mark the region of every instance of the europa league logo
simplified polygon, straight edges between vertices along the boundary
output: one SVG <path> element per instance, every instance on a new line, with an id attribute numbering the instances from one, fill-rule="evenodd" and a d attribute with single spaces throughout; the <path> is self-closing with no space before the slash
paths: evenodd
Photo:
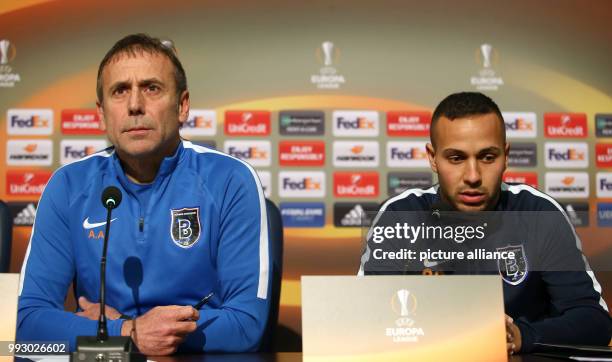
<path id="1" fill-rule="evenodd" d="M 400 316 L 405 317 L 409 315 L 408 304 L 408 297 L 410 293 L 407 289 L 402 289 L 397 291 L 397 295 L 400 305 Z"/>
<path id="2" fill-rule="evenodd" d="M 327 66 L 331 66 L 332 64 L 332 60 L 334 44 L 330 41 L 326 41 L 322 43 L 321 47 L 323 51 L 324 59 L 324 65 Z"/>
<path id="3" fill-rule="evenodd" d="M 491 45 L 485 43 L 480 46 L 483 62 L 483 67 L 486 68 L 490 68 L 491 66 L 492 49 L 493 49 Z"/>
<path id="4" fill-rule="evenodd" d="M 4 40 L 0 40 L 0 64 L 4 65 L 8 63 L 8 55 L 10 44 L 11 43 L 7 40 L 3 39 Z"/>

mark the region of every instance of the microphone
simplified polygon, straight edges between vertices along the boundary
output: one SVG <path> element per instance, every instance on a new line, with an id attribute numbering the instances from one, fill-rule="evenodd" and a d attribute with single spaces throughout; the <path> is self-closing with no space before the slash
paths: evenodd
<path id="1" fill-rule="evenodd" d="M 102 193 L 101 200 L 102 206 L 107 210 L 107 214 L 102 254 L 100 265 L 100 314 L 98 322 L 98 328 L 96 337 L 90 336 L 77 336 L 77 352 L 71 353 L 70 361 L 87 362 L 100 362 L 113 361 L 128 362 L 132 361 L 137 362 L 142 362 L 146 361 L 146 357 L 139 352 L 131 337 L 118 336 L 108 337 L 107 321 L 105 313 L 105 306 L 106 302 L 105 293 L 106 262 L 112 210 L 116 208 L 120 205 L 122 198 L 122 193 L 116 186 L 109 186 L 104 189 Z"/>
<path id="2" fill-rule="evenodd" d="M 109 186 L 104 189 L 101 199 L 103 205 L 107 210 L 107 214 L 101 262 L 100 277 L 100 314 L 98 322 L 97 341 L 106 341 L 108 338 L 107 322 L 105 314 L 105 290 L 106 264 L 108 240 L 109 239 L 112 210 L 118 207 L 122 198 L 122 193 L 116 186 Z"/>

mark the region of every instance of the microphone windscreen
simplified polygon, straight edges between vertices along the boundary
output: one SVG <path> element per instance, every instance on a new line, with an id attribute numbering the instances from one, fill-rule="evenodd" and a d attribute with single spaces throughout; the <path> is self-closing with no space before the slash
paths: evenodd
<path id="1" fill-rule="evenodd" d="M 104 207 L 112 209 L 118 207 L 121 202 L 122 198 L 122 193 L 117 187 L 113 186 L 109 186 L 104 189 L 101 200 Z"/>

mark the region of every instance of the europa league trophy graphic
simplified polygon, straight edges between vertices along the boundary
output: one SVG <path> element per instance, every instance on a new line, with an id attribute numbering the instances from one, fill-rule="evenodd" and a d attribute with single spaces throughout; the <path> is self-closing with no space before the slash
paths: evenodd
<path id="1" fill-rule="evenodd" d="M 397 291 L 397 296 L 401 307 L 400 314 L 403 318 L 409 315 L 408 304 L 408 297 L 410 293 L 407 289 L 402 289 Z"/>
<path id="2" fill-rule="evenodd" d="M 326 66 L 330 66 L 332 65 L 332 61 L 333 49 L 334 45 L 333 43 L 329 41 L 324 41 L 321 46 L 323 51 L 324 57 L 324 65 Z"/>
<path id="3" fill-rule="evenodd" d="M 489 68 L 491 67 L 491 63 L 492 47 L 490 44 L 485 44 L 480 45 L 482 46 L 480 47 L 483 59 L 483 67 L 485 68 Z"/>
<path id="4" fill-rule="evenodd" d="M 3 65 L 8 63 L 8 53 L 10 45 L 10 41 L 2 39 L 4 40 L 0 40 L 0 64 Z"/>

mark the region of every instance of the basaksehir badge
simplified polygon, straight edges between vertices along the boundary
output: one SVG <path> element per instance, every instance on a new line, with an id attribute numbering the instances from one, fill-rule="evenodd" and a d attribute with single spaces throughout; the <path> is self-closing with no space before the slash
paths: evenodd
<path id="1" fill-rule="evenodd" d="M 201 231 L 199 208 L 182 208 L 180 209 L 171 209 L 171 218 L 172 216 L 170 232 L 171 237 L 175 244 L 183 248 L 188 248 L 194 245 L 199 239 Z"/>
<path id="2" fill-rule="evenodd" d="M 498 268 L 503 280 L 509 284 L 514 285 L 520 284 L 526 277 L 528 273 L 528 265 L 524 249 L 522 244 L 518 245 L 509 245 L 505 247 L 495 249 L 499 252 L 503 252 L 505 251 L 514 253 L 514 259 L 498 259 Z"/>

